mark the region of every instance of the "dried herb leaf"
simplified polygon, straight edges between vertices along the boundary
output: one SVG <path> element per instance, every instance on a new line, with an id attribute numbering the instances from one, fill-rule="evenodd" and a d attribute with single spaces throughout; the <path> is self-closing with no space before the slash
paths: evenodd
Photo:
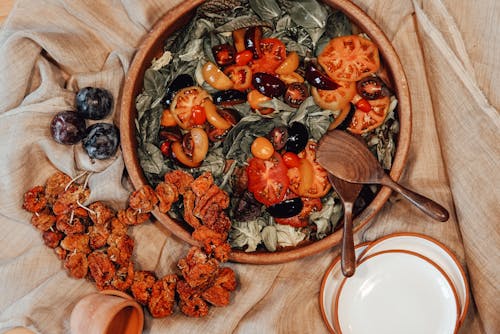
<path id="1" fill-rule="evenodd" d="M 270 21 L 275 18 L 280 16 L 281 10 L 278 4 L 275 0 L 250 0 L 249 2 L 250 6 L 257 14 L 262 20 Z"/>

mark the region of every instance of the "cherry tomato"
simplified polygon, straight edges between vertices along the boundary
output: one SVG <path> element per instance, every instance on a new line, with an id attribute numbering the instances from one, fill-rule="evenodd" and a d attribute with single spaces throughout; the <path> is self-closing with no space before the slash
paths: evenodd
<path id="1" fill-rule="evenodd" d="M 369 40 L 357 35 L 351 35 L 333 38 L 327 45 L 319 56 L 318 61 L 330 77 L 334 80 L 338 80 L 357 81 L 374 73 L 379 69 L 380 63 L 379 55 L 377 46 Z"/>
<path id="2" fill-rule="evenodd" d="M 248 189 L 254 196 L 256 200 L 265 205 L 268 206 L 281 202 L 284 198 L 288 188 L 289 182 L 287 175 L 287 169 L 281 157 L 278 153 L 274 153 L 270 158 L 266 160 L 255 158 L 250 159 L 247 169 L 246 168 L 248 179 Z"/>
<path id="3" fill-rule="evenodd" d="M 242 51 L 237 53 L 235 59 L 236 66 L 237 65 L 241 65 L 239 66 L 246 65 L 253 59 L 253 53 L 249 50 L 244 50 Z"/>
<path id="4" fill-rule="evenodd" d="M 253 142 L 251 146 L 251 151 L 253 155 L 254 156 L 261 159 L 266 160 L 270 158 L 274 153 L 275 152 L 274 148 L 272 144 L 267 138 L 263 137 L 257 137 Z"/>
<path id="5" fill-rule="evenodd" d="M 250 67 L 246 65 L 231 65 L 224 70 L 224 74 L 228 76 L 233 83 L 233 87 L 232 88 L 240 91 L 244 91 L 250 87 L 252 82 L 252 71 Z"/>
<path id="6" fill-rule="evenodd" d="M 388 89 L 384 82 L 377 76 L 366 76 L 368 77 L 362 79 L 362 80 L 358 81 L 356 85 L 358 94 L 360 94 L 364 99 L 370 100 L 377 99 L 385 95 L 386 96 L 391 95 L 388 93 Z"/>
<path id="7" fill-rule="evenodd" d="M 202 68 L 202 75 L 204 80 L 211 86 L 216 89 L 221 90 L 225 90 L 233 88 L 233 81 L 222 72 L 217 65 L 209 61 L 204 64 Z"/>
<path id="8" fill-rule="evenodd" d="M 367 99 L 362 98 L 358 100 L 355 105 L 356 105 L 356 108 L 363 112 L 367 113 L 371 111 L 371 106 Z"/>
<path id="9" fill-rule="evenodd" d="M 290 74 L 294 72 L 298 68 L 299 64 L 299 57 L 297 53 L 298 52 L 290 52 L 286 57 L 282 63 L 276 68 L 275 72 L 280 75 L 285 74 Z"/>
<path id="10" fill-rule="evenodd" d="M 282 158 L 285 164 L 289 169 L 292 168 L 299 167 L 300 163 L 300 159 L 297 154 L 296 154 L 292 152 L 285 152 L 284 154 L 283 152 Z"/>
<path id="11" fill-rule="evenodd" d="M 171 146 L 172 142 L 167 140 L 163 142 L 162 142 L 160 146 L 160 150 L 165 157 L 170 157 L 171 153 Z"/>
<path id="12" fill-rule="evenodd" d="M 198 105 L 192 107 L 192 116 L 191 114 L 192 120 L 192 124 L 196 125 L 200 125 L 204 124 L 207 119 L 205 108 L 202 106 Z"/>
<path id="13" fill-rule="evenodd" d="M 311 89 L 311 93 L 313 97 L 316 104 L 322 108 L 326 110 L 330 110 L 334 111 L 343 109 L 352 99 L 356 94 L 356 86 L 354 82 L 342 81 L 344 82 L 339 81 L 339 87 L 334 90 L 324 90 L 313 87 Z"/>
<path id="14" fill-rule="evenodd" d="M 273 74 L 275 71 L 286 58 L 286 47 L 283 42 L 276 38 L 265 38 L 260 41 L 260 49 L 261 53 L 260 57 L 252 62 L 251 66 L 254 73 L 261 72 L 269 73 Z"/>
<path id="15" fill-rule="evenodd" d="M 177 92 L 172 102 L 170 110 L 172 115 L 179 126 L 184 129 L 189 129 L 195 125 L 193 118 L 193 107 L 198 106 L 203 106 L 206 100 L 210 100 L 210 95 L 205 90 L 200 87 L 196 86 L 192 86 L 184 88 Z"/>
<path id="16" fill-rule="evenodd" d="M 361 110 L 357 107 L 348 129 L 352 133 L 357 134 L 361 134 L 372 130 L 376 128 L 381 125 L 384 121 L 386 117 L 387 113 L 389 109 L 390 101 L 389 97 L 382 97 L 382 98 L 368 101 L 371 108 L 368 113 Z"/>

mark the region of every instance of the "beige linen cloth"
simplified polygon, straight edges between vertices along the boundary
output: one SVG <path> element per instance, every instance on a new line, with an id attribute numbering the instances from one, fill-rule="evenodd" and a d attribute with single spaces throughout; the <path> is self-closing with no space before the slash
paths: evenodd
<path id="1" fill-rule="evenodd" d="M 124 205 L 130 189 L 123 175 L 124 165 L 121 157 L 93 165 L 78 146 L 70 147 L 56 144 L 50 137 L 49 124 L 52 116 L 57 112 L 74 108 L 74 94 L 77 89 L 89 85 L 108 88 L 118 99 L 123 81 L 137 46 L 156 21 L 180 0 L 101 0 L 18 0 L 0 33 L 0 332 L 16 326 L 25 326 L 38 333 L 67 333 L 70 312 L 79 299 L 96 290 L 90 282 L 70 278 L 52 251 L 44 245 L 39 232 L 29 224 L 30 215 L 21 209 L 23 193 L 35 185 L 42 184 L 56 168 L 76 177 L 83 169 L 95 172 L 89 180 L 94 200 L 108 200 L 118 207 Z M 496 0 L 467 1 L 463 0 L 355 0 L 357 4 L 375 20 L 393 43 L 407 74 L 413 106 L 413 129 L 411 150 L 402 183 L 444 204 L 452 213 L 450 220 L 442 224 L 433 222 L 405 201 L 391 201 L 373 221 L 357 235 L 357 241 L 370 241 L 392 232 L 407 231 L 423 233 L 438 239 L 451 248 L 467 269 L 472 295 L 469 312 L 460 333 L 500 333 L 500 227 L 499 137 L 500 75 L 500 3 Z M 188 318 L 179 313 L 163 319 L 146 318 L 144 333 L 327 333 L 320 314 L 318 295 L 323 274 L 339 251 L 338 247 L 333 250 L 290 263 L 266 266 L 231 264 L 238 276 L 239 286 L 229 307 L 212 309 L 207 317 L 200 319 Z M 132 230 L 136 244 L 134 256 L 138 269 L 153 270 L 160 276 L 174 271 L 177 260 L 186 253 L 188 246 L 154 223 L 147 223 Z M 115 108 L 112 120 L 118 121 L 119 109 Z"/>

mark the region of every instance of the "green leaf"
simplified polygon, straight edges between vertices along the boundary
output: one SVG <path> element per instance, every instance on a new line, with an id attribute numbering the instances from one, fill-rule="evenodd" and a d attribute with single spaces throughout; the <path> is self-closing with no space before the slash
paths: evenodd
<path id="1" fill-rule="evenodd" d="M 138 149 L 138 153 L 141 166 L 144 171 L 148 173 L 156 174 L 160 174 L 162 169 L 163 161 L 163 156 L 159 148 L 154 145 L 149 143 L 145 143 L 142 147 Z"/>
<path id="2" fill-rule="evenodd" d="M 289 6 L 288 11 L 292 19 L 297 25 L 302 26 L 307 29 L 325 28 L 327 19 L 328 12 L 324 5 L 315 0 L 297 0 L 295 1 L 289 1 Z"/>
<path id="3" fill-rule="evenodd" d="M 148 95 L 155 99 L 159 96 L 163 96 L 165 89 L 165 76 L 160 72 L 150 68 L 145 71 L 144 78 L 144 92 Z"/>
<path id="4" fill-rule="evenodd" d="M 275 0 L 250 0 L 249 2 L 251 7 L 262 20 L 270 21 L 275 18 L 281 16 L 281 10 L 278 4 Z"/>
<path id="5" fill-rule="evenodd" d="M 230 230 L 228 239 L 232 247 L 237 248 L 242 248 L 242 249 L 246 247 L 245 252 L 252 252 L 256 250 L 258 245 L 262 242 L 261 231 L 266 222 L 259 218 L 259 219 L 253 221 L 243 222 L 232 222 L 232 229 Z"/>

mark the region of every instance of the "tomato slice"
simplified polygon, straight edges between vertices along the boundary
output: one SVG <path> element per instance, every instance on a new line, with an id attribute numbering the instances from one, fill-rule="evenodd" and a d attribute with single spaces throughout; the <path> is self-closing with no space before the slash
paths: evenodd
<path id="1" fill-rule="evenodd" d="M 184 129 L 189 129 L 196 125 L 196 121 L 193 117 L 193 107 L 202 106 L 206 99 L 210 99 L 210 95 L 205 90 L 198 86 L 193 86 L 184 88 L 177 92 L 171 104 L 170 110 L 173 117 L 179 126 Z"/>
<path id="2" fill-rule="evenodd" d="M 299 157 L 309 162 L 312 167 L 312 171 L 311 172 L 306 164 L 305 165 L 289 169 L 287 174 L 290 181 L 289 188 L 296 194 L 303 197 L 318 198 L 325 196 L 331 188 L 331 184 L 329 183 L 327 171 L 316 162 L 316 155 L 317 143 L 313 141 L 309 141 L 304 150 L 298 154 Z M 312 173 L 312 180 L 309 179 L 310 175 L 303 175 L 300 173 Z M 308 183 L 306 187 L 303 183 L 304 181 Z"/>
<path id="3" fill-rule="evenodd" d="M 349 36 L 343 36 L 332 39 L 327 45 L 319 56 L 318 61 L 330 77 L 335 80 L 357 81 L 377 71 L 380 65 L 380 60 L 377 46 L 371 41 L 357 35 L 351 35 Z"/>
<path id="4" fill-rule="evenodd" d="M 334 90 L 325 90 L 319 89 L 315 87 L 311 87 L 311 93 L 314 99 L 315 103 L 323 109 L 335 111 L 340 110 L 347 106 L 356 94 L 356 85 L 354 82 L 342 81 L 338 81 L 339 87 Z"/>
<path id="5" fill-rule="evenodd" d="M 248 190 L 253 193 L 256 200 L 265 205 L 268 206 L 281 202 L 284 198 L 288 188 L 289 182 L 287 175 L 287 169 L 281 157 L 278 153 L 274 153 L 272 157 L 266 160 L 260 159 L 255 157 L 249 160 L 249 164 L 246 170 L 248 178 Z"/>
<path id="6" fill-rule="evenodd" d="M 276 70 L 286 58 L 286 47 L 282 41 L 276 38 L 263 38 L 260 42 L 261 57 L 251 62 L 251 65 L 253 73 L 262 72 L 274 74 Z"/>
<path id="7" fill-rule="evenodd" d="M 371 109 L 367 112 L 357 107 L 354 114 L 348 129 L 352 133 L 357 134 L 361 134 L 372 130 L 376 128 L 381 125 L 384 121 L 387 115 L 389 109 L 390 103 L 390 97 L 383 97 L 375 100 L 367 100 L 371 107 Z"/>
<path id="8" fill-rule="evenodd" d="M 231 65 L 224 70 L 224 74 L 225 74 L 230 78 L 233 83 L 233 87 L 231 88 L 241 91 L 245 91 L 246 89 L 250 88 L 252 80 L 252 71 L 250 67 L 246 65 Z"/>

